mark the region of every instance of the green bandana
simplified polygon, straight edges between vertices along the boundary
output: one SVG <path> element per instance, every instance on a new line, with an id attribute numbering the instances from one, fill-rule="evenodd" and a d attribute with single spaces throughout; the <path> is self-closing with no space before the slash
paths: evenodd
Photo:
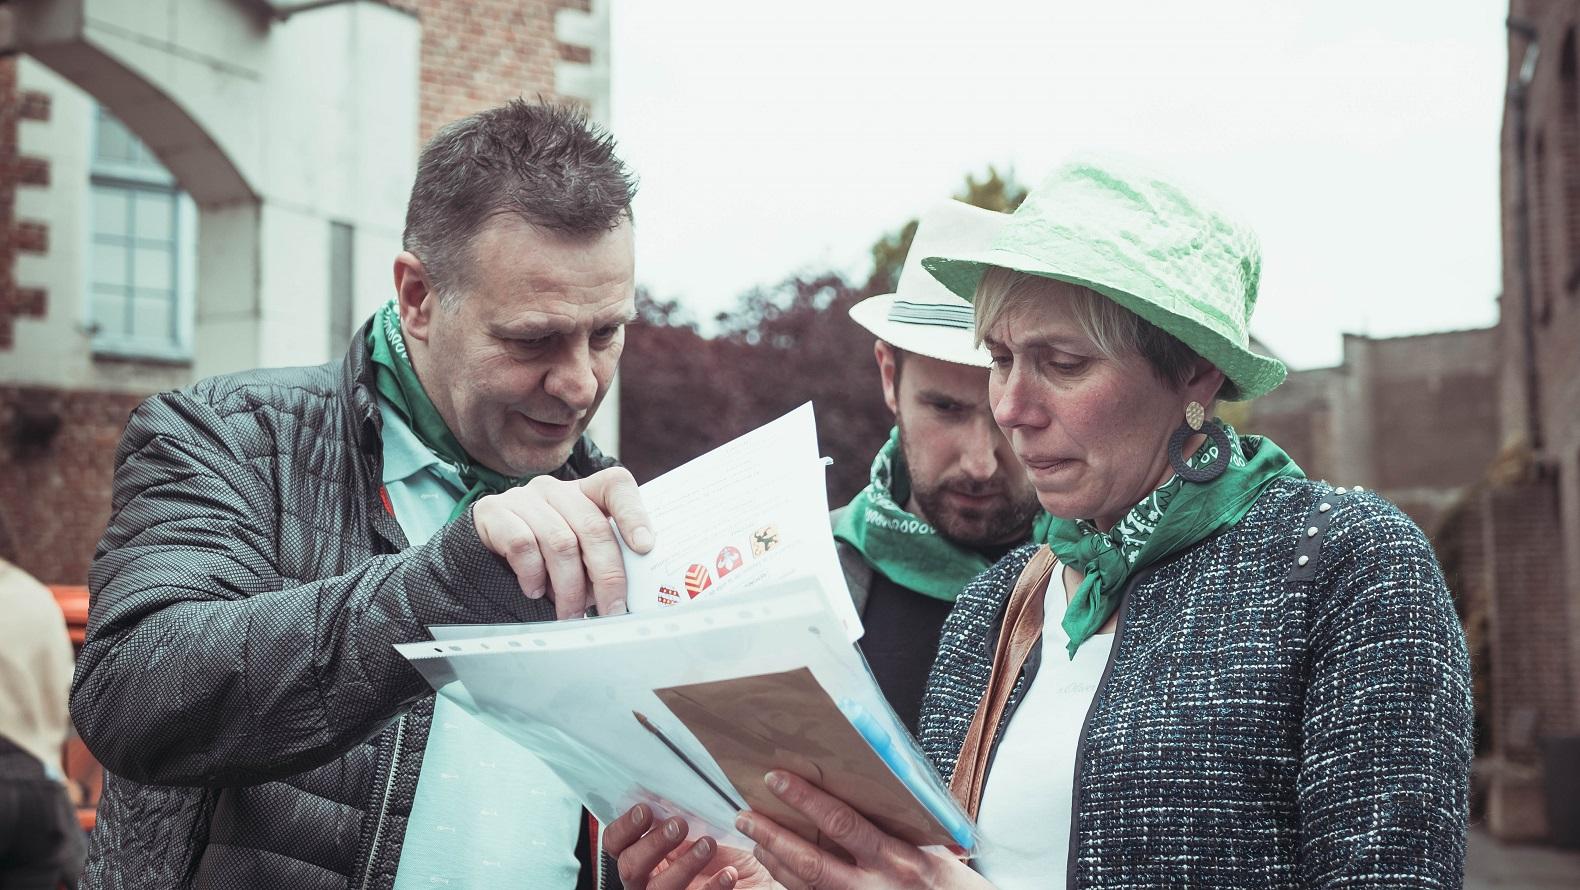
<path id="1" fill-rule="evenodd" d="M 1033 527 L 1033 541 L 1048 544 L 1062 562 L 1086 574 L 1069 604 L 1062 625 L 1070 639 L 1068 651 L 1072 659 L 1079 646 L 1101 628 L 1118 607 L 1121 591 L 1131 574 L 1195 544 L 1242 519 L 1268 484 L 1281 477 L 1304 478 L 1304 472 L 1273 442 L 1260 437 L 1240 437 L 1224 423 L 1230 444 L 1230 463 L 1225 472 L 1214 481 L 1200 484 L 1187 483 L 1176 475 L 1128 512 L 1108 533 L 1101 532 L 1090 521 L 1060 519 L 1044 514 Z M 1194 468 L 1206 467 L 1218 457 L 1217 445 L 1210 439 L 1186 461 Z"/>
<path id="2" fill-rule="evenodd" d="M 939 600 L 953 602 L 965 584 L 990 566 L 988 558 L 944 539 L 929 523 L 905 511 L 899 504 L 909 497 L 910 481 L 899 443 L 899 432 L 897 426 L 872 463 L 870 484 L 853 499 L 840 518 L 833 536 L 852 545 L 875 569 L 899 585 Z"/>
<path id="3" fill-rule="evenodd" d="M 393 300 L 377 312 L 368 334 L 368 344 L 375 369 L 376 389 L 405 421 L 420 441 L 436 455 L 454 467 L 461 479 L 470 488 L 451 513 L 451 521 L 460 515 L 472 501 L 485 494 L 498 493 L 525 483 L 532 477 L 513 478 L 494 471 L 474 461 L 455 438 L 423 388 L 412 365 L 405 345 L 396 304 Z"/>

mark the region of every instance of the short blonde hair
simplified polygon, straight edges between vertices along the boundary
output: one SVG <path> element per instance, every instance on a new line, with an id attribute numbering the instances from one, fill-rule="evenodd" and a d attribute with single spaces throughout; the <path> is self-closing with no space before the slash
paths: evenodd
<path id="1" fill-rule="evenodd" d="M 1190 380 L 1201 357 L 1177 338 L 1122 306 L 1086 287 L 1000 267 L 990 267 L 979 282 L 974 296 L 975 340 L 979 346 L 987 334 L 1010 310 L 1045 301 L 1063 299 L 1082 332 L 1104 357 L 1121 360 L 1134 355 L 1143 358 L 1160 381 L 1177 389 Z"/>

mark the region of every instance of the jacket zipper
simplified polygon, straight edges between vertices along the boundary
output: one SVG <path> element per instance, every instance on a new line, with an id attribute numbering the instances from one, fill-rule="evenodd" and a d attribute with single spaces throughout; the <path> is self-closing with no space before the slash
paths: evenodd
<path id="1" fill-rule="evenodd" d="M 381 800 L 377 819 L 362 880 L 358 886 L 363 890 L 367 890 L 370 884 L 378 849 L 388 812 L 390 799 L 401 759 L 404 731 L 407 715 L 403 713 L 397 721 L 395 738 L 389 766 L 386 784 Z"/>
<path id="2" fill-rule="evenodd" d="M 595 866 L 595 884 L 596 890 L 605 890 L 605 878 L 604 859 L 601 850 L 602 823 L 595 820 L 594 829 L 591 833 L 593 850 L 591 855 Z"/>
<path id="3" fill-rule="evenodd" d="M 1079 817 L 1082 799 L 1081 783 L 1083 762 L 1087 746 L 1089 728 L 1102 696 L 1109 682 L 1123 639 L 1126 622 L 1126 614 L 1131 592 L 1145 576 L 1144 574 L 1133 579 L 1122 595 L 1117 611 L 1119 617 L 1115 629 L 1115 637 L 1102 675 L 1082 724 L 1075 753 L 1075 765 L 1072 780 L 1072 796 L 1067 858 L 1066 890 L 1076 890 L 1076 866 L 1078 853 Z"/>

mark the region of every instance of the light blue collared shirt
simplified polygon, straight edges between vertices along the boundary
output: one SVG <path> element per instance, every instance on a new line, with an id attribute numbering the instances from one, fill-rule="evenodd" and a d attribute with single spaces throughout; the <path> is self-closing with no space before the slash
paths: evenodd
<path id="1" fill-rule="evenodd" d="M 579 872 L 576 850 L 582 810 L 578 801 L 541 760 L 482 723 L 441 694 L 437 700 L 394 887 L 399 890 L 519 887 L 574 890 Z M 383 398 L 379 399 L 383 423 L 383 483 L 399 525 L 412 546 L 423 544 L 442 528 L 467 490 L 456 469 L 429 451 Z"/>

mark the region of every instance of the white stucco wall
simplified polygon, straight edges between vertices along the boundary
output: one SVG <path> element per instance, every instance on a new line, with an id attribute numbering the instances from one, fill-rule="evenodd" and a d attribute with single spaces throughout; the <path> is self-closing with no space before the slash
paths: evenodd
<path id="1" fill-rule="evenodd" d="M 181 385 L 197 377 L 254 367 L 315 363 L 340 355 L 345 343 L 330 343 L 330 224 L 353 226 L 353 314 L 363 318 L 392 294 L 391 273 L 416 160 L 420 31 L 415 17 L 372 2 L 350 2 L 267 22 L 231 0 L 81 0 L 37 5 L 43 13 L 19 29 L 23 39 L 33 38 L 50 67 L 23 55 L 18 85 L 50 94 L 53 108 L 49 122 L 23 121 L 19 135 L 21 154 L 50 159 L 51 186 L 18 188 L 17 218 L 49 225 L 49 253 L 19 256 L 17 283 L 48 289 L 46 318 L 19 320 L 15 349 L 0 352 L 0 380 L 57 386 L 143 391 Z M 93 354 L 85 304 L 90 143 L 95 100 L 103 102 L 149 145 L 197 202 L 192 358 L 187 364 L 128 362 Z"/>
<path id="2" fill-rule="evenodd" d="M 18 188 L 17 218 L 49 225 L 49 253 L 18 256 L 17 283 L 48 289 L 45 318 L 18 320 L 14 348 L 0 351 L 0 380 L 60 387 L 148 392 L 183 385 L 199 377 L 254 367 L 318 363 L 340 355 L 347 344 L 331 342 L 330 257 L 332 223 L 352 226 L 352 307 L 358 323 L 393 295 L 392 271 L 418 151 L 420 23 L 413 16 L 367 0 L 322 7 L 275 22 L 236 0 L 40 0 L 6 6 L 14 48 L 27 52 L 19 62 L 20 89 L 42 91 L 52 98 L 51 120 L 20 123 L 21 153 L 51 161 L 51 186 Z M 94 353 L 86 303 L 89 211 L 89 152 L 95 101 L 105 105 L 153 149 L 195 201 L 196 243 L 185 279 L 193 295 L 189 362 L 128 361 Z M 593 50 L 590 64 L 560 62 L 556 69 L 556 92 L 585 101 L 595 119 L 609 123 L 609 0 L 593 0 L 591 13 L 561 9 L 555 21 L 557 35 Z M 596 440 L 612 452 L 618 444 L 618 389 L 605 402 L 591 429 Z"/>
<path id="3" fill-rule="evenodd" d="M 16 318 L 13 348 L 0 351 L 0 381 L 112 391 L 150 391 L 182 385 L 190 379 L 189 365 L 107 359 L 93 360 L 87 301 L 89 222 L 89 165 L 95 103 L 89 96 L 35 60 L 22 55 L 18 61 L 18 90 L 43 92 L 51 96 L 51 113 L 48 121 L 23 120 L 19 123 L 18 142 L 20 155 L 50 160 L 50 184 L 45 187 L 22 185 L 16 189 L 15 220 L 40 222 L 48 227 L 48 251 L 42 254 L 17 253 L 15 275 L 18 286 L 46 288 L 46 314 L 41 318 Z M 190 266 L 182 271 L 191 276 Z"/>

